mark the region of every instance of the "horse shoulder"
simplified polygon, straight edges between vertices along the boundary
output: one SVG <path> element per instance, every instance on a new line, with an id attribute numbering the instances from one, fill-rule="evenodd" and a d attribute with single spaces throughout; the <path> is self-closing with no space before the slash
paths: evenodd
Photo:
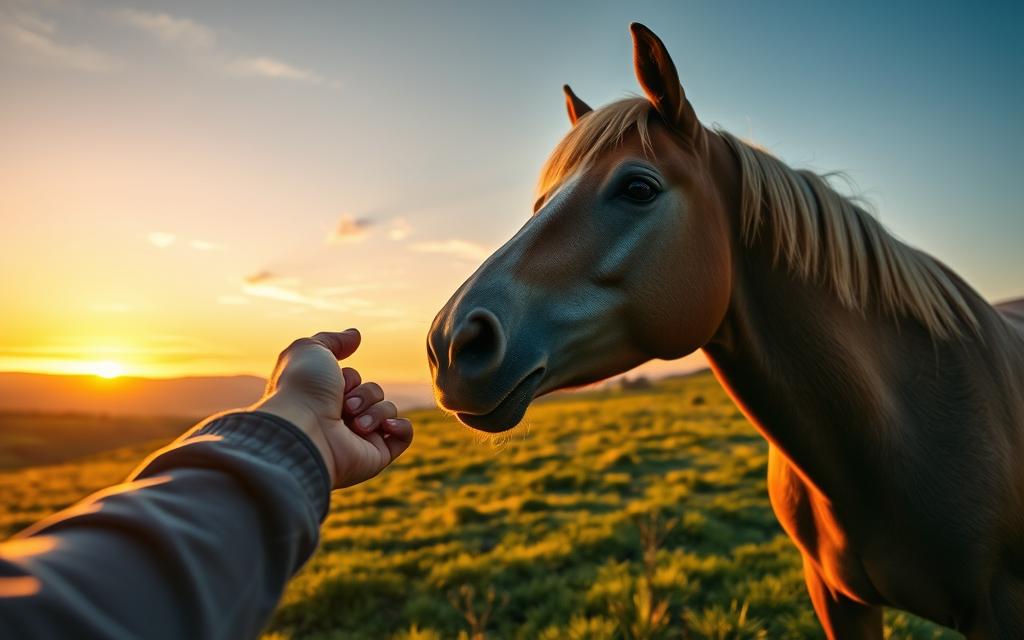
<path id="1" fill-rule="evenodd" d="M 882 599 L 868 577 L 859 553 L 853 545 L 833 508 L 832 502 L 806 479 L 778 448 L 770 444 L 768 460 L 768 489 L 771 505 L 782 527 L 801 552 L 805 561 L 811 563 L 829 588 L 863 604 L 879 604 Z"/>

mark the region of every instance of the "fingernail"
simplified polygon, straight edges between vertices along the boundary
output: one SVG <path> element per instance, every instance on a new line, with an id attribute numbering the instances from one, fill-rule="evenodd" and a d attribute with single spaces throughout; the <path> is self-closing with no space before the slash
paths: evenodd
<path id="1" fill-rule="evenodd" d="M 371 425 L 372 421 L 372 417 L 367 415 L 363 415 L 357 419 L 357 425 L 365 429 Z"/>
<path id="2" fill-rule="evenodd" d="M 353 397 L 346 400 L 345 404 L 347 408 L 352 411 L 358 410 L 362 403 L 361 399 L 357 397 Z"/>

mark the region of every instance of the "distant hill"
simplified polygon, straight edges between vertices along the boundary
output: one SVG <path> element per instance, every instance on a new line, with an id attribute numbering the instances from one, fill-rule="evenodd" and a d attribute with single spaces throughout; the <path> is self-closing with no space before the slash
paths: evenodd
<path id="1" fill-rule="evenodd" d="M 98 413 L 114 415 L 140 415 L 201 416 L 226 409 L 248 405 L 260 397 L 265 384 L 263 379 L 253 376 L 209 377 L 190 377 L 171 379 L 157 379 L 124 377 L 107 380 L 93 376 L 66 376 L 20 373 L 0 373 L 0 411 L 33 411 Z"/>
<path id="2" fill-rule="evenodd" d="M 266 381 L 256 376 L 216 376 L 161 379 L 122 377 L 109 380 L 93 376 L 70 376 L 0 372 L 0 411 L 35 412 L 71 412 L 116 415 L 168 416 L 187 416 L 202 417 L 215 412 L 249 405 L 260 398 Z M 383 383 L 388 396 L 403 411 L 432 404 L 429 387 L 425 384 Z"/>

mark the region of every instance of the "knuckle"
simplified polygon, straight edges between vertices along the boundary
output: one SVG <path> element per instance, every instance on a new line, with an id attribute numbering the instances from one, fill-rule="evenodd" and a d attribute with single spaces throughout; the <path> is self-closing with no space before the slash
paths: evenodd
<path id="1" fill-rule="evenodd" d="M 316 344 L 316 342 L 312 338 L 304 337 L 303 338 L 299 338 L 290 343 L 282 353 L 285 354 L 301 348 Z"/>

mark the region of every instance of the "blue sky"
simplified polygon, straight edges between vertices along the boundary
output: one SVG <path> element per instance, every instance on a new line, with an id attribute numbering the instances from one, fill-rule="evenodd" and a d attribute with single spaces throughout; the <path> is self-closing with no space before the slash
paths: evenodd
<path id="1" fill-rule="evenodd" d="M 0 106 L 0 212 L 8 229 L 0 243 L 0 268 L 20 276 L 0 283 L 0 304 L 12 310 L 0 349 L 0 368 L 44 369 L 86 350 L 86 361 L 121 359 L 127 370 L 156 376 L 190 372 L 254 372 L 293 335 L 341 323 L 369 328 L 365 362 L 389 379 L 426 380 L 423 336 L 434 313 L 487 252 L 508 238 L 529 215 L 534 181 L 543 159 L 568 128 L 560 87 L 565 81 L 594 106 L 636 91 L 627 26 L 633 19 L 647 24 L 665 40 L 700 118 L 759 142 L 795 166 L 845 171 L 892 232 L 945 261 L 992 300 L 1024 295 L 1024 219 L 1019 200 L 1019 150 L 1024 142 L 1024 8 L 1019 2 L 972 7 L 962 3 L 586 3 L 94 2 L 1 0 L 0 79 L 6 91 Z"/>

